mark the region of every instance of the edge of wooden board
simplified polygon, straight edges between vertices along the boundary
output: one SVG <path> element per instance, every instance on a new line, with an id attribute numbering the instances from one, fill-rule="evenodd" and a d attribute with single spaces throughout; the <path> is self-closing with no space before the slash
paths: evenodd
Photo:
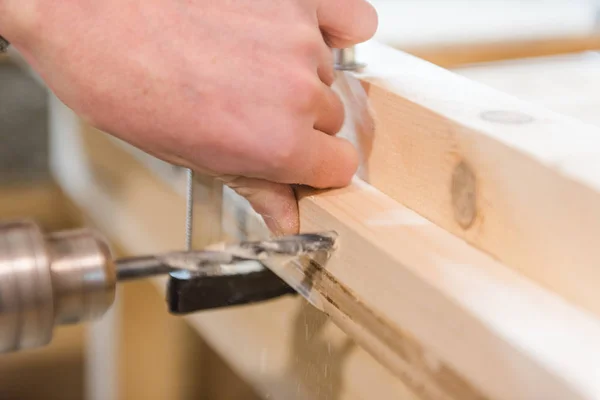
<path id="1" fill-rule="evenodd" d="M 300 202 L 303 231 L 310 232 L 334 229 L 340 234 L 339 248 L 325 265 L 296 265 L 294 282 L 304 281 L 304 290 L 333 321 L 406 382 L 424 399 L 498 399 L 557 398 L 592 399 L 600 396 L 600 369 L 595 365 L 600 353 L 600 322 L 479 251 L 368 185 L 357 180 L 348 188 L 304 196 Z M 242 199 L 226 189 L 230 211 L 239 223 L 243 209 L 247 214 L 246 218 L 258 218 Z M 225 230 L 235 232 L 238 228 L 230 226 Z"/>

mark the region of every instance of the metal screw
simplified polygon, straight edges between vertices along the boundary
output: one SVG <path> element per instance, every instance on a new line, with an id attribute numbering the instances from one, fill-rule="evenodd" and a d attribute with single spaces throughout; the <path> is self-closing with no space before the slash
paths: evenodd
<path id="1" fill-rule="evenodd" d="M 356 71 L 365 67 L 366 67 L 366 64 L 357 62 L 356 58 L 356 54 L 355 47 L 349 47 L 351 48 L 337 49 L 333 49 L 334 59 L 334 67 L 336 70 L 347 71 Z"/>

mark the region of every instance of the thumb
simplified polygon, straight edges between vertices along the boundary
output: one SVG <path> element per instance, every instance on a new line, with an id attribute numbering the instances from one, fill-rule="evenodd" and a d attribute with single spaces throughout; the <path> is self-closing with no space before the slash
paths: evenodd
<path id="1" fill-rule="evenodd" d="M 241 177 L 228 177 L 219 177 L 223 182 L 237 193 L 247 199 L 256 212 L 261 215 L 270 231 L 277 236 L 297 234 L 299 230 L 299 216 L 297 200 L 293 189 L 290 185 L 275 183 L 260 179 Z"/>

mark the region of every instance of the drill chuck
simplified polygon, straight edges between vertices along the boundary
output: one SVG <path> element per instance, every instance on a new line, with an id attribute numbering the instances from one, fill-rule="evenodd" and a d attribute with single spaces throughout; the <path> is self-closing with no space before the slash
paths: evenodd
<path id="1" fill-rule="evenodd" d="M 45 235 L 35 223 L 26 220 L 0 223 L 0 353 L 43 346 L 51 342 L 54 326 L 64 324 L 77 323 L 97 318 L 105 313 L 114 301 L 117 277 L 114 262 L 109 248 L 105 241 L 91 230 L 85 229 L 61 232 Z"/>

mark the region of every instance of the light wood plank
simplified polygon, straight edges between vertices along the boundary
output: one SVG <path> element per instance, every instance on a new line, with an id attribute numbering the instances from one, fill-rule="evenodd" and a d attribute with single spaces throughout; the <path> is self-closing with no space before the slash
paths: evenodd
<path id="1" fill-rule="evenodd" d="M 598 2 L 586 0 L 546 0 L 524 1 L 487 0 L 478 2 L 469 0 L 371 0 L 379 13 L 379 27 L 375 36 L 376 40 L 445 67 L 461 65 L 470 63 L 573 52 L 600 48 L 600 37 L 598 33 L 596 20 Z"/>
<path id="2" fill-rule="evenodd" d="M 600 52 L 589 51 L 575 54 L 547 57 L 534 57 L 520 60 L 486 63 L 453 69 L 453 71 L 472 80 L 476 81 L 517 97 L 528 102 L 541 105 L 556 112 L 577 118 L 585 122 L 600 126 L 600 56 Z"/>
<path id="3" fill-rule="evenodd" d="M 483 2 L 474 2 L 470 0 L 403 0 L 370 0 L 379 12 L 379 27 L 375 37 L 377 41 L 400 47 L 407 45 L 414 46 L 440 45 L 447 46 L 471 44 L 492 44 L 510 41 L 525 41 L 589 35 L 597 32 L 596 15 L 598 4 L 595 0 L 530 0 L 514 2 L 507 2 L 503 0 L 487 0 Z"/>
<path id="4" fill-rule="evenodd" d="M 572 37 L 561 37 L 533 40 L 511 40 L 493 43 L 443 45 L 439 44 L 420 47 L 416 46 L 397 47 L 411 54 L 445 68 L 450 68 L 478 63 L 482 63 L 501 60 L 519 60 L 523 58 L 547 56 L 580 52 L 588 50 L 600 50 L 600 34 L 594 33 L 589 35 Z"/>
<path id="5" fill-rule="evenodd" d="M 332 258 L 321 268 L 313 265 L 269 266 L 294 286 L 303 281 L 302 291 L 309 293 L 317 307 L 324 310 L 338 326 L 406 382 L 424 399 L 563 399 L 593 399 L 600 396 L 600 368 L 595 354 L 600 355 L 600 324 L 595 318 L 571 306 L 562 299 L 538 286 L 364 183 L 357 181 L 349 188 L 304 197 L 300 202 L 303 231 L 336 230 L 340 236 L 339 247 Z M 237 199 L 239 215 L 245 201 Z M 252 211 L 246 208 L 248 218 L 258 218 Z"/>
<path id="6" fill-rule="evenodd" d="M 70 217 L 67 209 L 65 205 L 65 196 L 56 184 L 52 182 L 41 182 L 36 184 L 25 184 L 6 186 L 0 186 L 0 219 L 33 218 L 47 230 L 57 230 L 69 228 L 73 226 L 73 221 Z"/>
<path id="7" fill-rule="evenodd" d="M 380 44 L 370 42 L 358 48 L 369 62 L 367 70 L 358 75 L 367 91 L 374 113 L 375 133 L 366 147 L 363 177 L 374 186 L 427 218 L 572 301 L 596 313 L 600 313 L 600 295 L 597 289 L 600 279 L 600 254 L 596 241 L 600 231 L 600 129 L 522 101 Z"/>

